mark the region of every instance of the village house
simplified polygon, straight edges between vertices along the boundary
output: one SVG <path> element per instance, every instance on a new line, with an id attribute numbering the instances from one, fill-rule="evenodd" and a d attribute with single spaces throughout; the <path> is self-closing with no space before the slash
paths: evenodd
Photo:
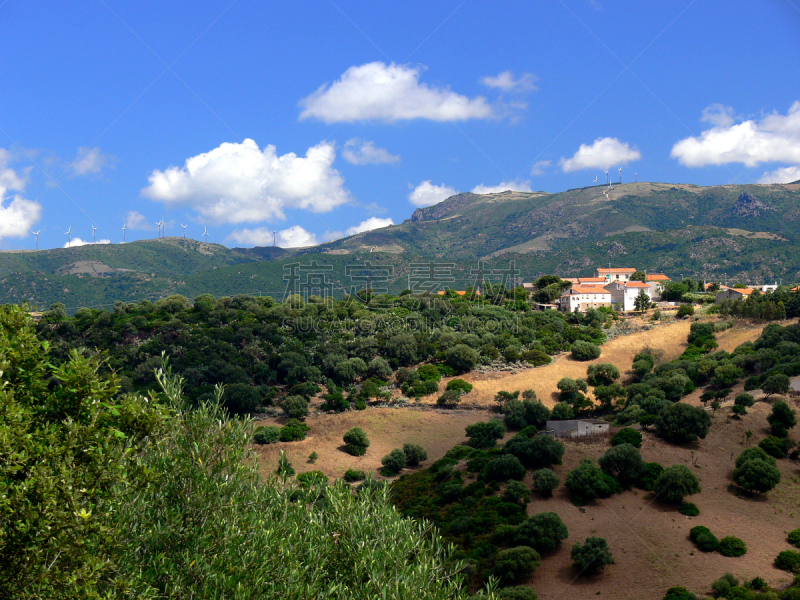
<path id="1" fill-rule="evenodd" d="M 610 293 L 612 306 L 618 311 L 626 312 L 635 310 L 635 299 L 642 290 L 649 296 L 651 303 L 653 299 L 655 285 L 637 281 L 621 281 L 608 284 L 603 288 Z"/>
<path id="2" fill-rule="evenodd" d="M 631 276 L 637 271 L 633 268 L 596 268 L 596 278 L 604 278 L 606 283 L 618 281 L 624 282 L 629 281 Z"/>
<path id="3" fill-rule="evenodd" d="M 556 437 L 580 437 L 609 432 L 610 422 L 597 419 L 578 419 L 576 420 L 550 420 L 546 421 L 546 433 Z"/>
<path id="4" fill-rule="evenodd" d="M 716 293 L 715 302 L 719 303 L 725 300 L 745 300 L 748 296 L 754 292 L 754 289 L 748 288 L 726 288 Z"/>
<path id="5" fill-rule="evenodd" d="M 772 292 L 776 291 L 778 287 L 777 283 L 772 284 L 756 285 L 748 285 L 747 288 L 750 289 L 757 289 L 763 293 Z"/>
<path id="6" fill-rule="evenodd" d="M 663 290 L 666 284 L 670 283 L 671 281 L 669 277 L 662 273 L 655 273 L 651 274 L 646 274 L 646 282 L 654 286 L 654 295 L 659 296 Z"/>
<path id="7" fill-rule="evenodd" d="M 574 284 L 560 297 L 560 310 L 567 312 L 584 312 L 591 308 L 610 307 L 612 302 L 610 293 L 600 286 L 594 285 L 584 285 Z"/>

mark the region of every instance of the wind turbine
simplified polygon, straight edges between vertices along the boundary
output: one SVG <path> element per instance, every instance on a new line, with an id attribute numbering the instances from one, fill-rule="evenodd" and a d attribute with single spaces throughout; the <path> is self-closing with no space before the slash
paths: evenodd
<path id="1" fill-rule="evenodd" d="M 273 248 L 276 244 L 276 237 L 277 231 L 273 231 Z"/>
<path id="2" fill-rule="evenodd" d="M 186 236 L 186 231 L 187 225 L 180 224 L 183 229 L 183 237 L 185 240 Z"/>
<path id="3" fill-rule="evenodd" d="M 35 237 L 36 246 L 36 250 L 38 250 L 38 236 L 40 232 L 40 230 L 36 232 L 31 231 L 31 235 L 32 233 Z"/>
<path id="4" fill-rule="evenodd" d="M 622 169 L 620 166 L 619 170 L 620 184 L 622 184 Z"/>
<path id="5" fill-rule="evenodd" d="M 593 183 L 596 185 L 597 185 L 598 181 L 598 177 L 596 176 Z"/>
<path id="6" fill-rule="evenodd" d="M 126 243 L 126 224 L 124 223 L 122 228 L 123 234 L 123 243 Z"/>
<path id="7" fill-rule="evenodd" d="M 609 178 L 609 169 L 605 169 L 604 172 L 607 176 L 607 183 L 610 183 Z"/>
<path id="8" fill-rule="evenodd" d="M 638 182 L 638 173 L 635 172 L 635 182 Z"/>
<path id="9" fill-rule="evenodd" d="M 0 247 L 1 245 L 2 239 L 3 239 L 1 235 L 0 237 Z"/>
<path id="10" fill-rule="evenodd" d="M 204 227 L 204 232 L 203 234 L 206 238 L 206 243 L 208 243 L 208 237 L 209 233 L 207 230 L 207 226 Z"/>
<path id="11" fill-rule="evenodd" d="M 66 233 L 65 231 L 65 235 L 68 235 L 68 243 L 71 244 L 71 225 Z"/>
<path id="12" fill-rule="evenodd" d="M 92 225 L 93 237 L 93 243 L 96 243 L 96 233 L 97 227 L 96 227 Z"/>

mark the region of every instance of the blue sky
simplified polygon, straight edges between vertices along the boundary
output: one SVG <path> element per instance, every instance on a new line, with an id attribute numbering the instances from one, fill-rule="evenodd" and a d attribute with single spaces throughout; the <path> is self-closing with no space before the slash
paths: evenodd
<path id="1" fill-rule="evenodd" d="M 124 223 L 127 241 L 156 237 L 156 221 L 164 219 L 166 234 L 200 238 L 206 226 L 210 241 L 233 246 L 271 245 L 275 230 L 280 246 L 308 245 L 408 218 L 416 207 L 430 205 L 455 192 L 507 188 L 554 192 L 604 181 L 607 167 L 612 181 L 625 180 L 715 184 L 794 181 L 800 178 L 800 2 L 796 0 L 677 0 L 670 2 L 571 0 L 540 2 L 412 1 L 376 3 L 344 0 L 143 2 L 104 0 L 65 3 L 0 0 L 1 66 L 4 90 L 0 98 L 0 249 L 33 249 L 37 230 L 40 248 L 64 247 L 68 226 L 76 243 L 97 239 L 120 243 Z"/>

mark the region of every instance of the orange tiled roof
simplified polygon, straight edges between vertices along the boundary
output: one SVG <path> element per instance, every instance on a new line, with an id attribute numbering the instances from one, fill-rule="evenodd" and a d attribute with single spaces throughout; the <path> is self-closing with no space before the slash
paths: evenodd
<path id="1" fill-rule="evenodd" d="M 599 286 L 588 285 L 572 285 L 571 290 L 580 294 L 609 294 L 611 293 Z"/>
<path id="2" fill-rule="evenodd" d="M 607 280 L 603 277 L 584 277 L 582 278 L 578 278 L 576 282 L 580 284 L 585 283 L 603 283 Z"/>
<path id="3" fill-rule="evenodd" d="M 467 291 L 455 291 L 456 295 L 462 296 L 466 295 Z M 438 293 L 436 294 L 443 295 L 447 292 L 440 290 L 436 292 Z M 481 295 L 479 290 L 477 290 L 473 293 L 476 295 Z"/>
<path id="4" fill-rule="evenodd" d="M 650 284 L 638 281 L 627 281 L 629 282 L 625 282 L 625 286 L 628 287 L 651 287 Z"/>
<path id="5" fill-rule="evenodd" d="M 636 272 L 636 268 L 614 268 L 610 269 L 606 268 L 597 268 L 597 273 L 632 273 Z"/>
<path id="6" fill-rule="evenodd" d="M 670 278 L 664 274 L 648 274 L 646 277 L 647 281 L 670 281 Z"/>
<path id="7" fill-rule="evenodd" d="M 744 295 L 748 295 L 752 294 L 755 290 L 750 288 L 728 288 L 732 291 L 734 291 L 740 293 Z"/>

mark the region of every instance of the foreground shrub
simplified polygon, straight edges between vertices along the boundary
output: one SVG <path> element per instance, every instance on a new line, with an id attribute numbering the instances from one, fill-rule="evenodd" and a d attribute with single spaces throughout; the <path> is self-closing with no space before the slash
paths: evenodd
<path id="1" fill-rule="evenodd" d="M 548 468 L 544 468 L 535 471 L 532 476 L 532 489 L 545 498 L 551 497 L 553 492 L 560 485 L 560 479 L 554 471 Z"/>
<path id="2" fill-rule="evenodd" d="M 568 531 L 566 526 L 557 514 L 553 512 L 546 512 L 534 515 L 525 520 L 517 527 L 514 539 L 515 543 L 532 547 L 542 553 L 551 552 L 560 547 L 562 541 L 568 537 Z"/>
<path id="3" fill-rule="evenodd" d="M 587 380 L 590 385 L 595 386 L 605 385 L 606 386 L 610 385 L 620 378 L 620 373 L 618 368 L 614 365 L 610 363 L 599 363 L 595 364 L 592 364 L 587 367 Z"/>
<path id="4" fill-rule="evenodd" d="M 683 515 L 692 517 L 697 516 L 701 513 L 698 508 L 695 504 L 691 503 L 685 503 L 680 506 L 678 510 Z"/>
<path id="5" fill-rule="evenodd" d="M 675 504 L 681 504 L 685 496 L 701 492 L 698 478 L 684 465 L 674 465 L 664 470 L 664 471 L 655 482 L 654 489 L 657 495 L 662 501 Z"/>
<path id="6" fill-rule="evenodd" d="M 732 536 L 726 536 L 719 541 L 718 551 L 724 556 L 729 557 L 739 557 L 744 555 L 747 550 L 745 542 L 739 538 Z"/>
<path id="7" fill-rule="evenodd" d="M 358 427 L 354 427 L 346 432 L 343 437 L 343 440 L 346 445 L 346 451 L 353 456 L 363 456 L 366 452 L 370 444 L 370 442 L 366 434 L 362 428 Z"/>
<path id="8" fill-rule="evenodd" d="M 642 440 L 642 433 L 630 427 L 626 427 L 619 430 L 611 439 L 611 445 L 616 446 L 622 444 L 629 444 L 637 448 L 641 448 Z"/>
<path id="9" fill-rule="evenodd" d="M 719 541 L 707 527 L 703 526 L 695 526 L 690 531 L 689 538 L 702 552 L 713 552 L 717 550 L 719 545 Z"/>
<path id="10" fill-rule="evenodd" d="M 601 348 L 598 346 L 589 342 L 578 340 L 573 343 L 571 350 L 571 354 L 574 359 L 580 361 L 589 361 L 598 358 L 601 354 Z"/>
<path id="11" fill-rule="evenodd" d="M 496 597 L 500 600 L 538 600 L 538 596 L 533 588 L 528 586 L 517 586 L 513 587 L 503 588 L 497 592 Z"/>
<path id="12" fill-rule="evenodd" d="M 800 552 L 790 550 L 786 550 L 779 553 L 774 562 L 776 568 L 795 574 L 800 574 Z"/>
<path id="13" fill-rule="evenodd" d="M 526 505 L 530 500 L 530 493 L 527 487 L 519 481 L 511 481 L 506 487 L 505 491 L 502 497 L 504 501 L 516 504 Z"/>
<path id="14" fill-rule="evenodd" d="M 605 568 L 605 566 L 614 563 L 612 555 L 605 539 L 597 537 L 588 537 L 584 545 L 576 544 L 572 547 L 571 556 L 573 563 L 573 568 L 578 571 L 578 574 L 589 577 L 595 575 Z"/>
<path id="15" fill-rule="evenodd" d="M 420 444 L 405 443 L 403 447 L 403 451 L 405 455 L 406 465 L 412 467 L 417 466 L 422 462 L 424 462 L 428 457 L 426 450 Z"/>
<path id="16" fill-rule="evenodd" d="M 540 565 L 540 556 L 534 549 L 524 546 L 520 546 L 503 550 L 498 553 L 495 559 L 494 573 L 503 583 L 513 583 L 533 573 Z"/>
<path id="17" fill-rule="evenodd" d="M 254 431 L 253 438 L 253 442 L 259 444 L 269 444 L 278 442 L 280 439 L 281 431 L 281 427 L 275 426 L 260 426 Z"/>
<path id="18" fill-rule="evenodd" d="M 360 470 L 356 470 L 348 468 L 344 475 L 344 481 L 349 482 L 363 481 L 367 476 L 365 472 Z"/>
<path id="19" fill-rule="evenodd" d="M 733 588 L 738 587 L 739 583 L 738 579 L 730 573 L 725 573 L 723 576 L 713 582 L 711 586 L 714 591 L 714 597 L 727 598 Z"/>
<path id="20" fill-rule="evenodd" d="M 396 448 L 382 458 L 381 462 L 383 466 L 383 474 L 387 476 L 393 476 L 400 472 L 406 465 L 406 456 L 402 449 Z"/>
<path id="21" fill-rule="evenodd" d="M 735 469 L 733 473 L 733 479 L 736 484 L 750 492 L 756 492 L 765 493 L 773 489 L 780 481 L 780 471 L 774 466 L 761 459 L 756 458 L 746 461 L 740 466 Z"/>
<path id="22" fill-rule="evenodd" d="M 460 394 L 466 394 L 472 391 L 473 385 L 465 380 L 456 378 L 449 381 L 446 386 L 446 391 L 454 391 Z"/>
<path id="23" fill-rule="evenodd" d="M 286 423 L 280 430 L 280 441 L 287 442 L 303 440 L 310 430 L 310 426 L 296 419 L 289 419 Z"/>

